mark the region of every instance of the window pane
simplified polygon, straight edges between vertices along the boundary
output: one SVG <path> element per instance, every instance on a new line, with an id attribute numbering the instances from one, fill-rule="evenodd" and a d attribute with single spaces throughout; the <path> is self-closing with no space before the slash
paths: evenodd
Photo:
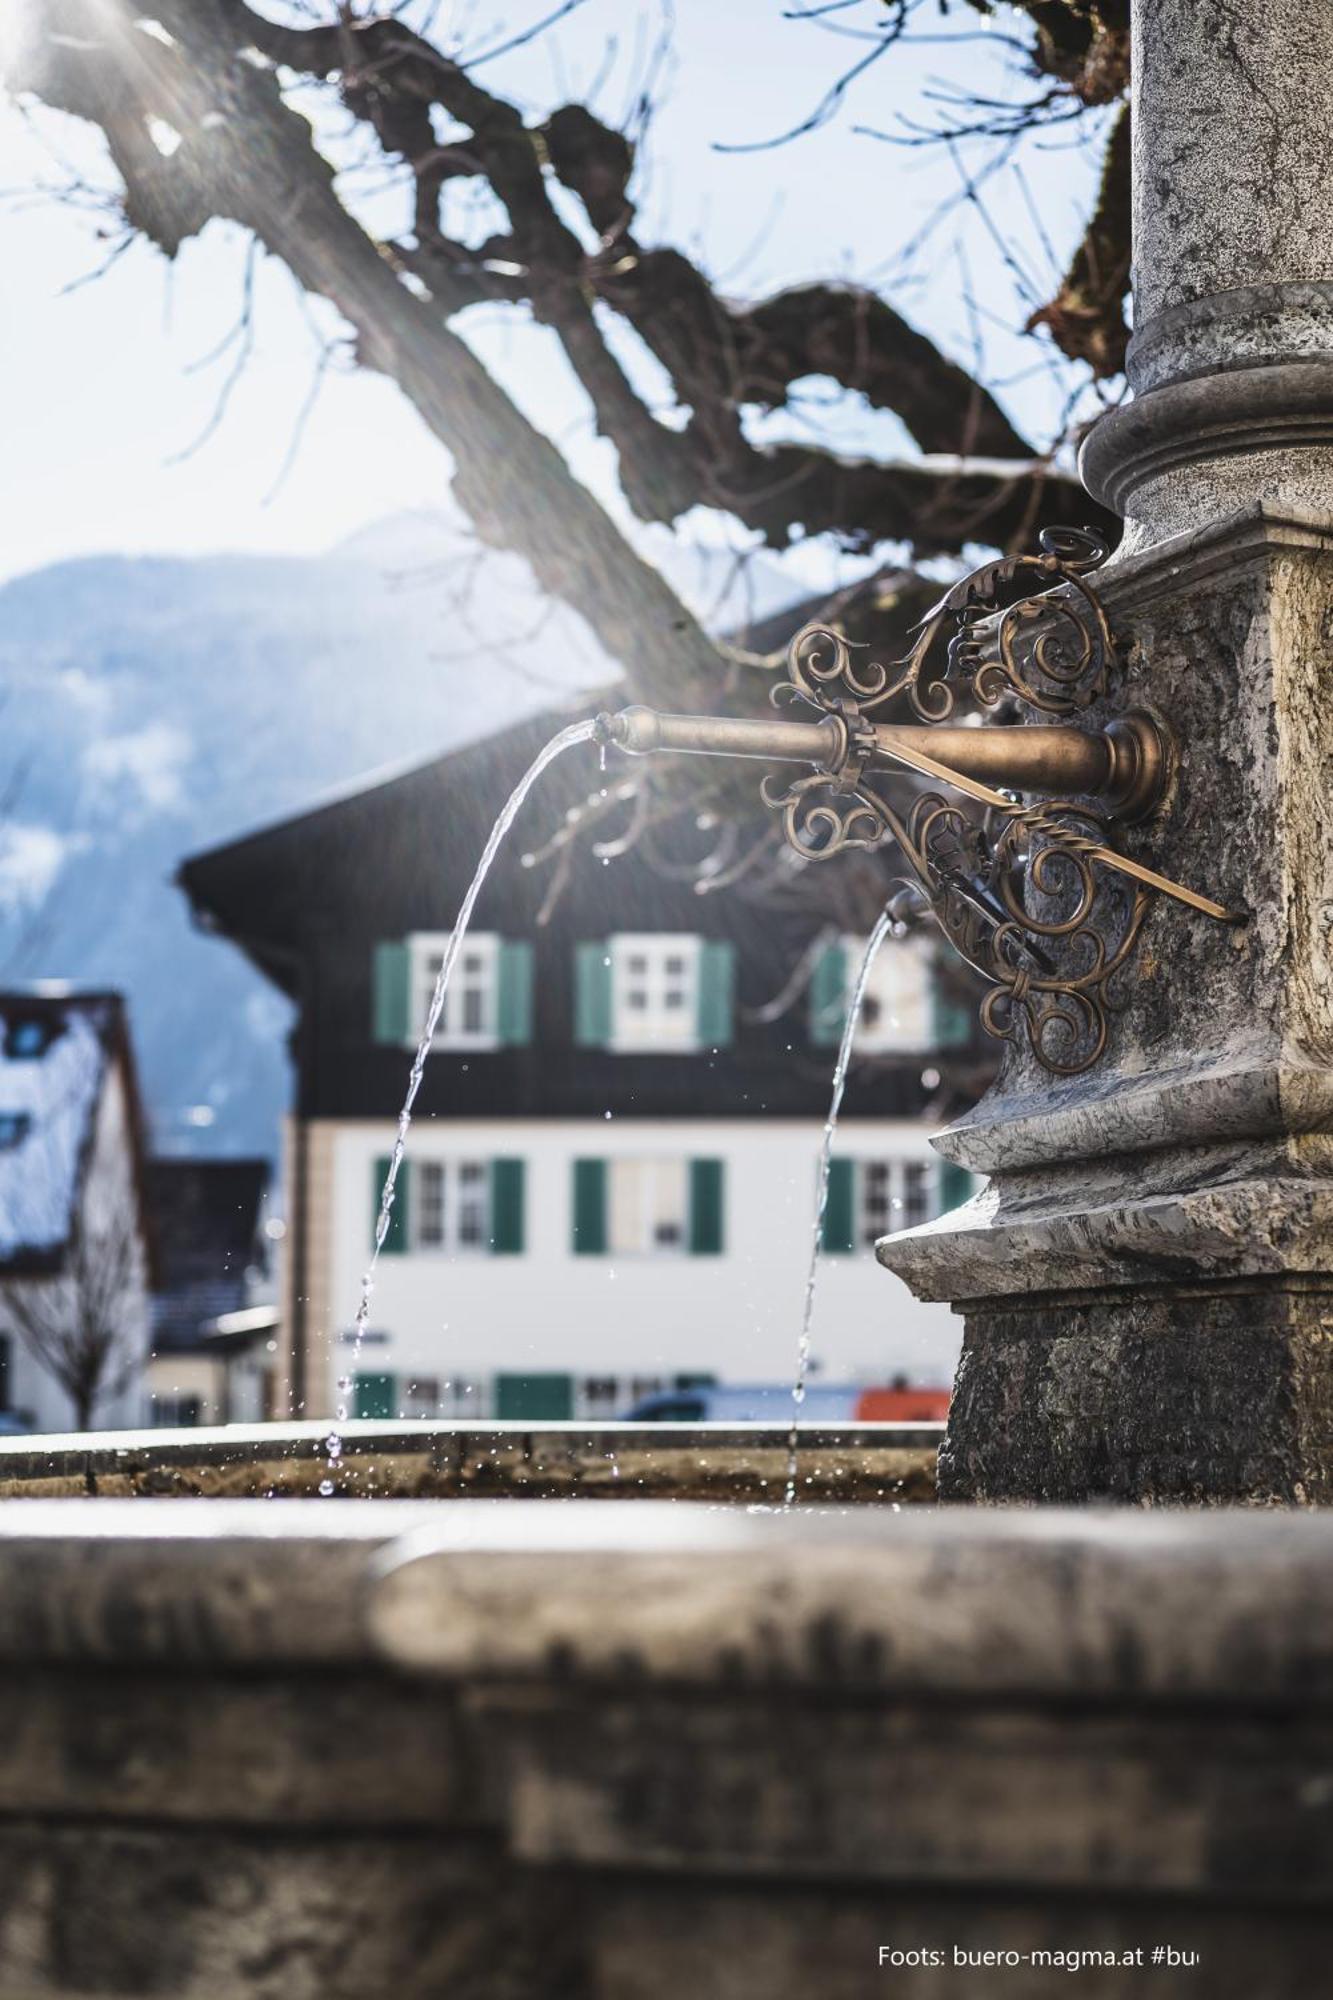
<path id="1" fill-rule="evenodd" d="M 696 999 L 699 940 L 665 933 L 659 939 L 625 938 L 615 943 L 613 961 L 613 1036 L 623 1047 L 646 1050 L 682 1050 L 696 1045 Z"/>
<path id="2" fill-rule="evenodd" d="M 417 1242 L 421 1248 L 438 1248 L 443 1246 L 445 1239 L 445 1169 L 443 1163 L 426 1161 L 418 1164 L 415 1178 L 417 1193 Z"/>
<path id="3" fill-rule="evenodd" d="M 929 1219 L 931 1211 L 930 1188 L 930 1168 L 927 1162 L 912 1161 L 905 1164 L 903 1182 L 903 1227 L 915 1226 Z"/>

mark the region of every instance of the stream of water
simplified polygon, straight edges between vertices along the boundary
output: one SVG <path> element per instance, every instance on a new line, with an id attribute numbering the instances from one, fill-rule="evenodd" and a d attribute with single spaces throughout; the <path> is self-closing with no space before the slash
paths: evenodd
<path id="1" fill-rule="evenodd" d="M 368 1324 L 378 1263 L 392 1217 L 398 1177 L 418 1095 L 455 964 L 469 929 L 475 906 L 497 854 L 535 782 L 564 751 L 594 738 L 598 725 L 591 719 L 569 725 L 546 744 L 510 795 L 493 826 L 451 932 L 411 1068 L 376 1220 L 371 1256 L 362 1280 L 348 1364 L 338 1378 L 336 1414 L 325 1447 L 330 1473 L 336 1470 L 343 1452 L 341 1428 L 348 1421 L 350 1396 Z M 797 1489 L 800 1412 L 805 1399 L 820 1252 L 828 1198 L 832 1152 L 855 1035 L 870 974 L 878 950 L 894 924 L 886 908 L 871 933 L 851 993 L 834 1072 L 830 1108 L 823 1132 L 817 1179 L 817 1195 L 792 1398 L 784 1507 L 794 1505 Z M 335 1492 L 334 1481 L 328 1477 L 319 1486 L 325 1497 Z"/>
<path id="2" fill-rule="evenodd" d="M 784 1508 L 794 1505 L 797 1494 L 799 1422 L 807 1384 L 818 1271 L 829 1188 L 832 1152 L 856 1031 L 872 966 L 882 943 L 895 924 L 887 907 L 872 930 L 852 989 L 834 1071 L 830 1107 L 823 1132 L 817 1177 L 817 1194 L 792 1397 L 793 1410 L 788 1445 Z"/>
<path id="3" fill-rule="evenodd" d="M 348 1421 L 350 1395 L 367 1328 L 378 1262 L 391 1220 L 397 1182 L 413 1112 L 454 967 L 469 928 L 476 902 L 497 854 L 534 784 L 551 763 L 568 749 L 594 738 L 597 726 L 595 720 L 589 719 L 569 725 L 550 740 L 530 765 L 496 819 L 450 935 L 410 1073 L 377 1216 L 370 1261 L 363 1275 L 349 1362 L 338 1379 L 335 1423 L 325 1443 L 330 1470 L 336 1469 L 343 1450 L 340 1427 Z M 322 1481 L 319 1492 L 326 1496 L 335 1491 L 332 1479 Z"/>

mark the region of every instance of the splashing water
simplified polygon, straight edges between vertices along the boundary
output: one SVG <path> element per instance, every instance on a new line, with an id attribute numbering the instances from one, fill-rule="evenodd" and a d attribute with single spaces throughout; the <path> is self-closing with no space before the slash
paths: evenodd
<path id="1" fill-rule="evenodd" d="M 335 1424 L 324 1443 L 330 1472 L 336 1471 L 344 1449 L 340 1428 L 349 1419 L 348 1401 L 367 1328 L 379 1257 L 389 1229 L 399 1171 L 404 1154 L 415 1101 L 420 1088 L 454 966 L 466 936 L 478 897 L 500 848 L 538 777 L 566 750 L 595 737 L 598 723 L 590 719 L 568 726 L 548 742 L 528 768 L 497 817 L 455 921 L 432 994 L 423 1032 L 415 1054 L 398 1122 L 393 1150 L 381 1195 L 369 1265 L 363 1275 L 348 1371 L 339 1377 Z M 318 1489 L 325 1497 L 335 1489 L 327 1478 Z"/>
<path id="2" fill-rule="evenodd" d="M 792 1397 L 793 1413 L 789 1432 L 784 1507 L 791 1507 L 796 1501 L 799 1439 L 798 1426 L 806 1392 L 819 1261 L 829 1190 L 832 1150 L 855 1036 L 872 966 L 885 937 L 896 927 L 889 908 L 884 909 L 869 937 L 851 994 L 834 1071 L 829 1113 L 824 1127 L 817 1176 L 817 1196 Z"/>

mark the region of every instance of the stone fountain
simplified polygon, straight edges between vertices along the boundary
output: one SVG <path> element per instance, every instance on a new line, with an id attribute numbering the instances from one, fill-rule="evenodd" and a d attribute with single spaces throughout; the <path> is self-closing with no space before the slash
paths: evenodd
<path id="1" fill-rule="evenodd" d="M 427 2000 L 708 2000 L 1194 1992 L 1214 2000 L 1304 2000 L 1325 1989 L 1333 1926 L 1333 1521 L 1312 1505 L 1329 1497 L 1333 874 L 1324 665 L 1333 631 L 1333 245 L 1320 198 L 1333 86 L 1333 14 L 1304 0 L 1135 0 L 1136 398 L 1091 433 L 1085 476 L 1130 524 L 1097 589 L 1114 646 L 1063 749 L 1021 753 L 1078 760 L 1083 842 L 1115 856 L 1139 920 L 1086 1061 L 1013 1035 L 999 1085 L 940 1145 L 991 1183 L 970 1207 L 880 1247 L 890 1268 L 966 1313 L 965 1352 L 939 1476 L 946 1499 L 1267 1502 L 1242 1508 L 904 1508 L 927 1436 L 809 1438 L 815 1506 L 745 1509 L 781 1457 L 782 1439 L 349 1426 L 338 1476 L 343 1491 L 497 1496 L 315 1501 L 153 1496 L 302 1491 L 319 1461 L 313 1432 L 0 1444 L 0 1843 L 0 2000 L 158 1994 L 174 2000 Z M 1027 818 L 1022 866 L 1072 821 L 1032 816 L 992 749 L 899 733 L 880 750 L 996 792 L 1002 826 Z M 953 821 L 954 847 L 923 871 L 978 953 L 1005 932 L 1015 871 L 978 880 L 974 837 Z M 804 759 L 856 804 L 869 762 L 846 709 Z M 1006 973 L 1010 1029 L 1059 972 L 1038 929 Z M 964 619 L 964 657 L 972 675 L 994 673 L 993 628 Z M 1110 833 L 1088 833 L 1092 797 L 1123 815 Z M 1056 879 L 1036 920 L 1063 923 Z"/>

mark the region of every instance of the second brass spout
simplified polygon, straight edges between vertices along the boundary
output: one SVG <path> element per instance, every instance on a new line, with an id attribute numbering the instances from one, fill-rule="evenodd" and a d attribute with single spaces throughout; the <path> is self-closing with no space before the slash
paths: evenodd
<path id="1" fill-rule="evenodd" d="M 836 777 L 854 747 L 872 764 L 893 765 L 895 748 L 922 753 L 963 775 L 996 788 L 1053 797 L 1099 799 L 1113 815 L 1128 822 L 1146 817 L 1160 801 L 1168 770 L 1168 745 L 1161 724 L 1137 710 L 1096 731 L 1069 725 L 1019 725 L 998 727 L 861 725 L 855 747 L 847 720 L 840 714 L 826 714 L 817 721 L 667 714 L 637 705 L 599 719 L 601 736 L 632 754 L 678 752 L 808 764 Z"/>

